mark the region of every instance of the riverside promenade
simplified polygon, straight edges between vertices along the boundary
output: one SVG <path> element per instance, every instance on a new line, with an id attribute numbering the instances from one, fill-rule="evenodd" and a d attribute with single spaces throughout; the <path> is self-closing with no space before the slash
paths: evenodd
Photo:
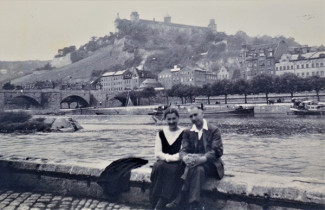
<path id="1" fill-rule="evenodd" d="M 0 201 L 0 208 L 14 209 L 18 206 L 18 209 L 91 209 L 150 209 L 148 197 L 150 182 L 150 174 L 151 170 L 148 166 L 132 170 L 130 181 L 130 190 L 120 195 L 114 202 L 109 202 L 113 199 L 106 195 L 96 181 L 100 174 L 105 168 L 97 168 L 85 167 L 61 163 L 59 164 L 49 160 L 26 157 L 6 157 L 2 156 L 0 159 L 0 190 L 1 194 Z M 226 170 L 225 176 L 221 181 L 209 180 L 203 187 L 203 202 L 207 209 L 315 209 L 325 209 L 325 182 L 321 180 L 317 179 L 297 177 L 287 177 L 263 174 L 229 171 Z"/>

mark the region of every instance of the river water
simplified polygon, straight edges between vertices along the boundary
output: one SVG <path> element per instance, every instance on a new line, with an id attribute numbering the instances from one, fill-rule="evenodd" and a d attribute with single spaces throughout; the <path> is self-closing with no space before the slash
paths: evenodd
<path id="1" fill-rule="evenodd" d="M 206 117 L 208 121 L 220 127 L 224 146 L 224 154 L 223 159 L 226 164 L 226 171 L 236 171 L 251 172 L 290 176 L 309 177 L 324 180 L 325 150 L 325 140 L 324 117 L 310 116 L 306 117 L 279 115 L 258 115 L 245 117 L 216 115 Z M 151 166 L 155 160 L 153 155 L 155 135 L 165 124 L 155 124 L 149 115 L 95 115 L 72 115 L 85 129 L 72 133 L 45 133 L 23 134 L 0 134 L 0 155 L 11 156 L 46 158 L 55 162 L 103 168 L 112 161 L 122 157 L 134 156 L 148 159 Z M 180 126 L 185 127 L 190 125 L 189 119 L 180 119 Z"/>

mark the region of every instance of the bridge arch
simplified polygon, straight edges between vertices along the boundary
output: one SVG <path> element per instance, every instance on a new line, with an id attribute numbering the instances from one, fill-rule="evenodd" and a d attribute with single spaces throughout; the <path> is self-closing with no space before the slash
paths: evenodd
<path id="1" fill-rule="evenodd" d="M 60 108 L 64 108 L 63 105 L 66 103 L 68 107 L 65 108 L 77 108 L 89 107 L 89 104 L 85 98 L 84 100 L 84 98 L 77 95 L 72 95 L 65 97 L 60 103 Z"/>
<path id="2" fill-rule="evenodd" d="M 41 104 L 35 99 L 29 96 L 23 95 L 19 95 L 14 97 L 9 102 L 11 106 L 13 106 L 17 107 L 22 108 L 22 107 L 27 109 L 31 107 L 41 107 Z"/>

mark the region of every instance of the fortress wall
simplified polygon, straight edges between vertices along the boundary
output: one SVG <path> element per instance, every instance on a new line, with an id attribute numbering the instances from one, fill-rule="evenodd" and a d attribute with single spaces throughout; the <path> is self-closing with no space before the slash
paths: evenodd
<path id="1" fill-rule="evenodd" d="M 208 206 L 220 208 L 232 209 L 245 208 L 264 209 L 266 206 L 272 209 L 281 209 L 285 208 L 296 209 L 306 208 L 307 209 L 316 208 L 320 209 L 325 207 L 325 184 L 324 180 L 318 180 L 296 177 L 283 177 L 266 174 L 258 174 L 254 173 L 226 171 L 225 176 L 221 181 L 210 180 L 204 185 L 203 202 Z M 20 189 L 41 192 L 49 192 L 64 195 L 72 195 L 92 197 L 102 199 L 113 199 L 104 194 L 102 188 L 95 182 L 104 168 L 92 168 L 73 165 L 55 163 L 46 159 L 11 157 L 0 157 L 0 187 L 5 187 L 11 189 Z M 119 197 L 118 202 L 145 205 L 149 207 L 148 195 L 150 184 L 150 175 L 151 169 L 147 167 L 134 169 L 131 174 L 130 191 L 124 193 Z"/>

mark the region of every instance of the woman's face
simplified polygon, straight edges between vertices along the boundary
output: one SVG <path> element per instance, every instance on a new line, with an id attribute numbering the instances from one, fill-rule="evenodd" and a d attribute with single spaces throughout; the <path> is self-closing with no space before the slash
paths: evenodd
<path id="1" fill-rule="evenodd" d="M 166 115 L 166 120 L 168 125 L 170 129 L 176 129 L 178 125 L 178 121 L 179 119 L 176 115 L 175 113 L 170 113 Z"/>

